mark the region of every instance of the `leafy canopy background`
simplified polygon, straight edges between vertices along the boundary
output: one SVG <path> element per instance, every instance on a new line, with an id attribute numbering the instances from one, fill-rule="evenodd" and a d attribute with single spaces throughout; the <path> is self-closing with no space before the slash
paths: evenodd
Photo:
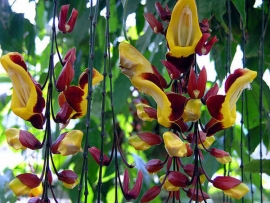
<path id="1" fill-rule="evenodd" d="M 143 17 L 143 13 L 150 12 L 157 16 L 154 5 L 155 1 L 146 0 L 144 4 L 140 1 L 118 0 L 110 0 L 110 22 L 111 62 L 113 73 L 113 91 L 115 108 L 123 149 L 130 162 L 135 162 L 138 168 L 143 169 L 143 163 L 152 158 L 163 157 L 163 151 L 157 147 L 144 152 L 137 152 L 127 144 L 126 139 L 134 130 L 137 124 L 143 130 L 162 132 L 155 123 L 140 123 L 133 115 L 134 108 L 133 101 L 134 97 L 130 89 L 130 81 L 120 73 L 118 66 L 118 43 L 125 38 L 141 52 L 154 65 L 167 77 L 160 61 L 167 51 L 166 45 L 163 40 L 163 36 L 154 34 Z M 245 50 L 246 65 L 249 69 L 258 71 L 259 67 L 258 49 L 260 44 L 261 30 L 261 8 L 253 8 L 255 0 L 231 0 L 231 26 L 228 24 L 227 0 L 197 0 L 200 21 L 205 18 L 209 18 L 212 35 L 216 35 L 219 41 L 212 49 L 210 57 L 214 63 L 217 74 L 216 81 L 221 84 L 227 73 L 238 44 Z M 36 0 L 36 15 L 34 24 L 24 17 L 24 14 L 13 12 L 8 0 L 1 0 L 0 5 L 0 43 L 3 54 L 13 51 L 22 53 L 27 61 L 30 72 L 41 83 L 45 80 L 50 54 L 50 43 L 46 44 L 46 38 L 51 37 L 50 28 L 48 22 L 52 19 L 53 1 Z M 263 137 L 263 142 L 268 151 L 270 147 L 270 121 L 269 117 L 270 99 L 269 88 L 264 81 L 262 90 L 263 110 L 259 113 L 259 97 L 260 85 L 259 76 L 252 84 L 252 91 L 246 91 L 244 105 L 239 100 L 237 107 L 243 116 L 244 128 L 244 140 L 243 151 L 245 184 L 249 182 L 249 171 L 253 176 L 254 189 L 259 190 L 259 167 L 258 160 L 249 160 L 250 155 L 260 143 L 260 115 Z M 75 74 L 74 85 L 83 70 L 87 67 L 89 56 L 89 10 L 86 6 L 88 2 L 84 1 L 60 0 L 58 5 L 68 4 L 78 10 L 79 14 L 75 28 L 71 34 L 65 35 L 58 33 L 57 38 L 60 51 L 63 56 L 72 46 L 77 48 L 77 58 L 75 64 Z M 0 146 L 5 146 L 6 140 L 3 132 L 8 127 L 26 128 L 35 133 L 38 138 L 42 138 L 44 132 L 33 129 L 27 122 L 24 126 L 19 122 L 12 122 L 12 127 L 6 120 L 14 118 L 9 108 L 11 95 L 8 89 L 4 94 L 0 95 Z M 17 152 L 13 153 L 20 153 L 24 156 L 26 161 L 18 164 L 15 168 L 5 168 L 0 177 L 0 202 L 15 201 L 16 197 L 7 189 L 7 183 L 17 174 L 29 170 L 29 155 L 25 152 Z M 91 116 L 92 127 L 90 142 L 92 146 L 99 146 L 100 136 L 100 115 L 101 87 L 97 87 L 94 92 L 94 98 Z M 95 45 L 95 57 L 94 66 L 97 70 L 102 71 L 104 46 L 105 20 L 104 16 L 99 16 L 96 28 Z M 240 125 L 226 131 L 225 146 L 234 157 L 240 157 Z M 107 202 L 113 194 L 114 178 L 114 166 L 106 168 L 104 172 L 102 191 L 103 201 Z M 57 168 L 66 168 L 71 167 L 79 174 L 81 170 L 81 153 L 71 158 L 58 158 L 57 163 Z M 89 155 L 89 172 L 90 198 L 95 199 L 96 195 L 94 191 L 97 178 L 98 166 Z M 112 127 L 109 98 L 107 98 L 105 152 L 109 152 L 111 147 Z M 269 32 L 270 26 L 267 26 L 264 42 L 265 46 L 265 56 L 263 61 L 264 71 L 269 68 L 270 61 L 269 52 L 270 37 Z M 207 172 L 211 175 L 218 171 L 222 174 L 223 166 L 211 161 L 212 157 L 205 156 L 205 163 L 212 162 L 205 165 Z M 76 192 L 72 190 L 66 190 L 56 183 L 59 197 L 70 198 L 73 203 L 77 200 Z M 84 117 L 72 124 L 71 128 L 85 130 Z M 132 12 L 136 17 L 136 24 L 129 27 L 125 26 L 127 18 Z M 153 183 L 153 177 L 145 174 L 146 180 L 143 186 L 143 192 Z M 6 73 L 0 73 L 0 85 L 11 83 Z M 239 164 L 235 160 L 230 166 L 232 173 L 240 174 Z M 223 134 L 217 134 L 216 147 L 222 148 L 224 139 Z M 36 53 L 37 47 L 36 39 L 43 40 L 44 50 L 40 53 Z M 263 172 L 270 175 L 269 167 L 270 163 L 268 159 L 263 161 Z M 163 5 L 167 4 L 172 10 L 175 0 L 159 0 Z M 32 165 L 36 171 L 41 171 L 40 161 Z M 101 1 L 99 10 L 102 11 L 105 7 L 105 1 Z M 59 126 L 55 126 L 54 132 L 55 136 L 59 134 Z M 131 176 L 136 177 L 137 170 L 130 170 Z M 220 198 L 220 193 L 214 192 L 212 198 Z M 242 29 L 244 29 L 246 43 L 243 45 L 243 34 Z M 268 13 L 268 1 L 265 5 L 265 13 Z M 270 193 L 264 192 L 264 196 L 269 199 Z M 154 202 L 162 202 L 162 195 Z M 208 119 L 209 115 L 204 111 L 203 116 Z M 254 197 L 259 199 L 259 194 L 255 191 Z M 150 98 L 146 97 L 149 102 L 155 104 Z M 41 160 L 39 156 L 35 154 L 36 160 Z M 232 41 L 228 44 L 229 35 Z M 59 108 L 55 101 L 55 109 Z"/>

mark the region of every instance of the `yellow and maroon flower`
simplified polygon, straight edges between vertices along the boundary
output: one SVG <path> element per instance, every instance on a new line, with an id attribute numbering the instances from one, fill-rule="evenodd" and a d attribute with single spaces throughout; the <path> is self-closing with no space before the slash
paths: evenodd
<path id="1" fill-rule="evenodd" d="M 187 148 L 184 142 L 175 134 L 169 131 L 163 134 L 164 144 L 165 142 L 165 148 L 170 157 L 176 156 L 177 157 L 183 157 L 187 155 Z"/>
<path id="2" fill-rule="evenodd" d="M 71 189 L 72 189 L 79 183 L 79 179 L 76 173 L 71 170 L 63 170 L 62 172 L 58 173 L 58 179 L 63 182 L 63 185 L 68 188 Z"/>
<path id="3" fill-rule="evenodd" d="M 224 194 L 233 198 L 239 199 L 249 192 L 249 188 L 243 183 L 239 180 L 235 178 L 228 176 L 217 176 L 213 181 L 213 186 L 219 189 L 223 190 Z"/>
<path id="4" fill-rule="evenodd" d="M 51 147 L 51 149 L 52 153 L 57 154 L 61 154 L 62 156 L 73 155 L 77 154 L 78 152 L 82 151 L 81 145 L 83 134 L 83 132 L 79 130 L 72 130 L 72 131 L 61 134 L 53 144 Z"/>
<path id="5" fill-rule="evenodd" d="M 157 111 L 153 108 L 146 104 L 142 103 L 138 103 L 137 105 L 136 103 L 137 114 L 140 119 L 144 121 L 152 121 L 157 119 Z"/>
<path id="6" fill-rule="evenodd" d="M 85 115 L 87 111 L 87 100 L 86 98 L 88 94 L 88 69 L 86 69 L 81 75 L 79 79 L 79 85 L 77 86 L 70 86 L 67 90 L 60 93 L 58 98 L 58 102 L 60 107 L 60 109 L 56 116 L 56 120 L 61 123 L 65 124 L 64 125 L 68 123 L 70 119 L 72 119 L 79 118 Z M 93 69 L 92 81 L 92 85 L 96 85 L 98 83 L 103 80 L 103 75 L 102 75 L 95 69 Z"/>
<path id="7" fill-rule="evenodd" d="M 8 144 L 12 147 L 17 150 L 19 149 L 23 149 L 23 150 L 27 148 L 34 150 L 36 149 L 40 149 L 42 146 L 42 145 L 38 139 L 31 133 L 27 131 L 21 130 L 14 128 L 8 128 L 10 129 L 6 129 L 5 132 Z"/>
<path id="8" fill-rule="evenodd" d="M 195 53 L 195 48 L 200 39 L 202 35 L 199 24 L 196 4 L 194 0 L 178 0 L 172 12 L 171 19 L 167 30 L 166 37 L 168 44 L 170 50 L 168 54 L 173 57 L 179 58 L 182 57 L 187 57 L 190 55 Z"/>
<path id="9" fill-rule="evenodd" d="M 177 191 L 181 188 L 179 187 L 174 185 L 168 180 L 168 176 L 167 178 L 166 175 L 162 175 L 159 179 L 161 183 L 164 182 L 163 184 L 162 186 L 163 188 L 164 189 L 168 191 Z M 164 181 L 164 178 L 166 177 L 166 180 Z"/>
<path id="10" fill-rule="evenodd" d="M 18 116 L 27 121 L 30 121 L 32 125 L 36 128 L 41 129 L 44 123 L 44 117 L 42 113 L 43 109 L 45 106 L 45 101 L 42 95 L 41 88 L 39 84 L 34 80 L 27 70 L 27 67 L 25 63 L 22 55 L 16 52 L 12 52 L 3 56 L 1 59 L 1 63 L 4 68 L 8 74 L 10 78 L 13 85 L 13 92 L 11 102 L 11 110 Z"/>
<path id="11" fill-rule="evenodd" d="M 16 178 L 9 183 L 9 186 L 16 196 L 24 195 L 28 194 L 32 194 L 31 193 L 34 188 L 36 188 L 40 187 L 41 181 L 37 176 L 36 174 L 26 173 L 25 174 L 21 174 L 16 176 Z"/>
<path id="12" fill-rule="evenodd" d="M 158 145 L 162 143 L 162 140 L 160 136 L 150 132 L 145 132 L 141 133 L 136 134 L 138 135 L 133 135 L 128 138 L 129 143 L 137 150 L 146 150 L 150 148 L 150 147 L 154 145 Z"/>
<path id="13" fill-rule="evenodd" d="M 172 123 L 177 123 L 177 125 L 182 126 L 182 124 L 176 122 L 179 121 L 183 113 L 185 103 L 187 99 L 183 96 L 178 94 L 172 93 L 166 93 L 162 90 L 167 85 L 165 80 L 158 72 L 155 67 L 151 65 L 149 61 L 132 46 L 126 43 L 120 43 L 119 47 L 120 59 L 120 68 L 122 69 L 122 73 L 126 75 L 130 79 L 133 86 L 137 88 L 141 92 L 150 95 L 154 99 L 157 104 L 157 119 L 160 124 L 166 127 L 170 127 Z"/>
<path id="14" fill-rule="evenodd" d="M 70 5 L 63 5 L 61 8 L 59 19 L 58 28 L 62 33 L 66 33 L 67 32 L 69 33 L 73 31 L 76 21 L 78 15 L 78 11 L 77 10 L 73 8 L 72 11 L 70 18 L 67 21 L 67 17 L 69 8 Z"/>
<path id="15" fill-rule="evenodd" d="M 236 117 L 236 103 L 243 90 L 249 87 L 249 85 L 257 75 L 257 72 L 245 68 L 243 69 L 236 69 L 233 74 L 229 75 L 225 83 L 225 91 L 226 95 L 216 95 L 208 98 L 206 102 L 207 107 L 212 118 L 207 124 L 206 127 L 207 132 L 207 136 L 210 136 L 219 131 L 231 127 L 235 123 Z"/>
<path id="16" fill-rule="evenodd" d="M 211 155 L 215 157 L 218 162 L 222 164 L 227 164 L 225 163 L 231 162 L 232 159 L 229 153 L 219 149 L 216 148 L 212 148 L 209 150 Z"/>

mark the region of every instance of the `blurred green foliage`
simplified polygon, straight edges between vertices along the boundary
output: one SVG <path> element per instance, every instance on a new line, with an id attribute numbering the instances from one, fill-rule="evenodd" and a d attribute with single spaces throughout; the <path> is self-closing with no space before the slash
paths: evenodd
<path id="1" fill-rule="evenodd" d="M 139 131 L 150 131 L 161 134 L 164 130 L 154 122 L 150 123 L 143 122 L 134 117 L 134 100 L 139 98 L 132 95 L 131 83 L 124 75 L 120 74 L 118 55 L 118 44 L 125 38 L 142 53 L 167 77 L 165 70 L 160 62 L 164 58 L 167 51 L 163 36 L 154 34 L 143 17 L 143 13 L 150 12 L 157 16 L 154 5 L 155 1 L 147 0 L 142 5 L 142 1 L 110 0 L 110 21 L 111 63 L 113 75 L 113 89 L 115 113 L 117 114 L 118 130 L 123 151 L 129 162 L 135 162 L 137 168 L 143 170 L 145 179 L 141 195 L 150 187 L 154 185 L 153 179 L 154 175 L 148 175 L 144 169 L 143 163 L 152 158 L 164 159 L 165 153 L 164 147 L 154 147 L 144 152 L 136 152 L 127 142 L 127 137 Z M 216 35 L 219 41 L 212 49 L 210 57 L 214 61 L 217 74 L 216 82 L 221 84 L 227 73 L 229 67 L 226 68 L 228 52 L 233 57 L 236 51 L 236 47 L 240 45 L 243 51 L 242 34 L 244 29 L 246 42 L 245 47 L 246 65 L 249 69 L 258 71 L 258 51 L 261 33 L 261 8 L 253 8 L 255 0 L 232 0 L 230 5 L 232 24 L 228 28 L 228 17 L 226 0 L 197 0 L 199 17 L 200 22 L 205 18 L 209 19 L 212 35 Z M 0 5 L 0 43 L 3 54 L 15 51 L 23 54 L 28 64 L 29 69 L 40 83 L 44 82 L 48 65 L 50 53 L 50 43 L 46 44 L 45 39 L 51 36 L 49 22 L 52 18 L 53 1 L 39 0 L 36 4 L 36 11 L 35 24 L 33 24 L 21 14 L 13 11 L 7 0 L 1 0 Z M 270 124 L 269 120 L 270 99 L 269 88 L 264 82 L 262 91 L 263 97 L 263 112 L 259 113 L 259 76 L 252 84 L 252 91 L 246 91 L 243 111 L 244 133 L 243 156 L 245 167 L 245 183 L 249 185 L 249 173 L 253 174 L 253 186 L 257 192 L 259 189 L 258 166 L 258 160 L 252 160 L 249 164 L 249 157 L 259 145 L 260 121 L 259 117 L 262 116 L 262 125 L 263 141 L 268 151 L 270 147 Z M 57 40 L 60 52 L 63 56 L 71 47 L 76 47 L 77 57 L 75 64 L 75 78 L 73 82 L 75 84 L 80 74 L 87 66 L 89 58 L 89 12 L 86 1 L 58 0 L 58 5 L 68 4 L 78 10 L 79 14 L 74 32 L 64 35 L 60 31 L 57 35 Z M 100 120 L 101 86 L 97 86 L 94 92 L 91 119 L 90 145 L 100 147 Z M 101 72 L 104 64 L 103 60 L 105 37 L 105 18 L 99 14 L 96 27 L 94 67 Z M 28 169 L 25 164 L 12 169 L 6 168 L 0 175 L 0 202 L 15 202 L 15 198 L 6 185 L 15 175 Z M 4 131 L 11 114 L 9 109 L 10 93 L 7 89 L 7 93 L 0 95 L 0 145 L 4 147 L 5 141 Z M 237 126 L 232 130 L 226 130 L 226 147 L 237 161 L 240 157 L 240 140 L 241 128 Z M 103 170 L 102 201 L 107 202 L 112 199 L 114 184 L 114 164 Z M 82 153 L 75 156 L 65 158 L 55 155 L 56 165 L 59 169 L 73 168 L 77 174 L 81 174 L 82 160 Z M 106 130 L 104 150 L 110 156 L 113 130 L 109 96 L 106 101 Z M 96 187 L 98 172 L 98 166 L 89 155 L 89 173 L 90 199 L 92 203 L 96 198 Z M 205 169 L 210 176 L 224 167 L 213 160 L 213 158 L 206 154 L 204 158 Z M 63 189 L 62 185 L 56 182 L 54 187 L 59 190 L 58 199 L 65 193 L 73 203 L 77 200 L 77 191 Z M 265 70 L 269 68 L 270 60 L 269 53 L 270 35 L 266 34 L 264 39 L 265 51 L 264 66 Z M 23 126 L 12 122 L 15 126 L 28 129 L 42 139 L 42 132 L 35 130 L 27 123 Z M 83 118 L 74 122 L 74 129 L 85 131 L 85 119 Z M 127 18 L 130 13 L 135 13 L 135 24 L 127 28 L 126 23 Z M 224 134 L 220 133 L 214 145 L 218 148 L 223 148 Z M 168 5 L 171 10 L 174 4 L 175 0 L 158 0 L 164 5 Z M 5 84 L 10 82 L 6 74 L 0 73 L 0 83 Z M 36 39 L 43 40 L 44 50 L 39 54 Z M 263 160 L 263 171 L 269 175 L 269 160 Z M 240 174 L 239 163 L 230 165 L 235 174 Z M 32 166 L 37 172 L 41 172 L 41 160 Z M 161 193 L 160 197 L 155 199 L 154 203 L 163 202 L 166 194 Z M 149 97 L 139 94 L 140 98 L 144 98 L 151 104 L 155 104 Z M 227 42 L 229 34 L 231 38 L 231 49 L 228 51 Z M 214 191 L 213 199 L 220 198 L 220 191 Z M 55 139 L 59 133 L 57 124 L 53 130 Z M 105 1 L 101 1 L 99 11 L 103 11 L 105 7 Z M 130 175 L 135 178 L 138 170 L 130 170 Z M 202 116 L 208 121 L 209 115 L 205 110 Z M 264 192 L 265 199 L 270 199 L 270 192 Z M 240 100 L 237 105 L 239 112 L 243 108 Z M 58 109 L 57 100 L 55 97 L 55 113 Z M 247 202 L 252 197 L 248 194 L 245 198 Z M 120 170 L 124 172 L 124 165 L 120 165 Z M 109 95 L 109 83 L 106 88 Z M 270 25 L 265 32 L 269 33 Z M 251 137 L 248 143 L 248 133 Z M 250 151 L 247 149 L 250 142 Z M 269 12 L 266 6 L 265 12 Z M 256 194 L 255 199 L 260 197 Z M 204 185 L 206 191 L 208 186 Z M 123 199 L 121 194 L 119 200 Z"/>

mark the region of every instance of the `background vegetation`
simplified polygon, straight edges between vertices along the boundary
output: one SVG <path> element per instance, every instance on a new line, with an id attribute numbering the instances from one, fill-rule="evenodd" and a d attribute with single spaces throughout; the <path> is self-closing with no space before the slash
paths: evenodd
<path id="1" fill-rule="evenodd" d="M 217 74 L 215 81 L 221 85 L 228 72 L 238 45 L 244 53 L 245 66 L 252 70 L 259 71 L 258 77 L 252 84 L 252 90 L 244 93 L 243 101 L 239 101 L 237 105 L 242 124 L 237 125 L 223 133 L 217 135 L 216 147 L 226 149 L 234 158 L 233 162 L 225 168 L 232 174 L 241 177 L 240 160 L 244 159 L 244 182 L 249 186 L 252 179 L 253 194 L 247 194 L 245 202 L 251 202 L 251 196 L 257 203 L 260 199 L 260 170 L 259 157 L 250 156 L 259 146 L 262 137 L 262 142 L 266 149 L 263 153 L 263 159 L 267 154 L 270 148 L 270 96 L 269 86 L 260 79 L 264 72 L 269 72 L 270 56 L 270 43 L 269 26 L 266 26 L 265 37 L 262 39 L 262 7 L 253 8 L 255 0 L 231 0 L 229 8 L 226 0 L 197 0 L 199 20 L 208 18 L 212 32 L 220 41 L 213 46 L 210 56 Z M 149 0 L 144 1 L 110 0 L 110 23 L 111 63 L 113 74 L 113 90 L 106 86 L 107 95 L 113 91 L 114 104 L 121 144 L 124 153 L 130 163 L 135 162 L 136 168 L 144 171 L 144 177 L 143 192 L 154 184 L 155 175 L 147 175 L 142 164 L 153 158 L 164 158 L 165 149 L 157 147 L 152 148 L 144 152 L 136 152 L 127 142 L 127 138 L 133 133 L 144 130 L 151 131 L 158 133 L 164 131 L 154 123 L 144 123 L 135 116 L 134 102 L 138 99 L 145 99 L 154 105 L 153 101 L 145 95 L 137 95 L 127 77 L 120 74 L 119 63 L 118 44 L 125 39 L 137 48 L 154 65 L 167 77 L 160 61 L 167 51 L 166 45 L 163 40 L 163 36 L 154 34 L 143 17 L 143 13 L 150 12 L 157 16 L 154 5 L 155 1 Z M 28 64 L 29 70 L 42 85 L 45 80 L 50 54 L 50 39 L 51 35 L 50 24 L 53 9 L 53 1 L 40 0 L 35 2 L 35 17 L 34 22 L 30 22 L 24 14 L 13 11 L 12 6 L 16 1 L 1 0 L 0 5 L 0 42 L 2 54 L 15 51 L 23 54 Z M 0 159 L 2 171 L 0 175 L 0 202 L 15 202 L 16 198 L 9 189 L 7 185 L 18 173 L 26 172 L 32 170 L 41 171 L 42 152 L 14 151 L 6 147 L 6 139 L 3 132 L 8 127 L 15 127 L 29 130 L 41 139 L 43 132 L 32 128 L 29 124 L 23 122 L 14 116 L 10 109 L 11 89 L 10 81 L 6 74 L 1 70 L 0 79 L 1 89 L 5 87 L 5 91 L 0 96 L 0 145 L 2 153 L 13 153 L 20 154 L 25 160 L 11 167 L 9 163 L 3 163 Z M 89 3 L 85 1 L 59 0 L 59 11 L 61 5 L 68 4 L 78 10 L 79 14 L 75 29 L 71 34 L 65 35 L 59 32 L 57 38 L 59 48 L 63 56 L 72 46 L 77 48 L 77 58 L 75 64 L 75 82 L 87 66 L 89 58 L 89 30 L 90 26 L 89 15 Z M 104 64 L 103 58 L 105 38 L 104 37 L 106 20 L 104 16 L 105 1 L 100 1 L 98 21 L 96 26 L 94 67 L 101 72 Z M 100 147 L 100 107 L 102 86 L 97 86 L 94 92 L 91 119 L 91 130 L 90 145 Z M 114 179 L 114 169 L 113 165 L 103 171 L 102 197 L 104 202 L 108 202 L 113 195 Z M 105 145 L 105 152 L 109 154 L 111 147 L 113 130 L 110 103 L 110 98 L 106 96 Z M 73 168 L 77 174 L 81 174 L 82 160 L 82 153 L 75 156 L 64 158 L 56 157 L 58 168 Z M 98 172 L 98 165 L 89 155 L 89 173 L 90 199 L 94 200 L 96 196 L 95 190 Z M 224 168 L 210 157 L 204 157 L 207 174 L 212 175 L 216 172 L 223 174 Z M 76 190 L 67 190 L 56 182 L 55 186 L 58 192 L 57 197 L 69 199 L 74 202 L 78 199 Z M 85 120 L 83 118 L 70 124 L 68 128 L 85 130 Z M 270 162 L 269 157 L 264 159 L 262 171 L 270 176 Z M 217 203 L 222 196 L 221 192 L 212 191 L 210 186 L 208 191 Z M 269 0 L 264 2 L 265 25 L 268 23 Z M 267 189 L 263 189 L 264 202 L 270 202 L 269 184 Z M 158 0 L 164 5 L 168 4 L 169 8 L 173 8 L 176 0 Z M 130 170 L 131 176 L 136 178 L 137 170 Z M 59 135 L 59 126 L 55 125 L 54 134 Z M 154 202 L 162 202 L 162 195 Z M 207 120 L 209 115 L 205 111 L 203 115 Z M 261 48 L 264 43 L 264 55 L 262 55 Z M 258 108 L 262 97 L 262 109 Z M 120 171 L 124 171 L 124 165 L 120 165 Z M 135 24 L 130 23 L 133 16 L 135 20 Z M 241 130 L 243 134 L 242 145 L 241 142 Z M 55 101 L 55 110 L 59 108 Z M 208 184 L 203 186 L 208 189 Z"/>

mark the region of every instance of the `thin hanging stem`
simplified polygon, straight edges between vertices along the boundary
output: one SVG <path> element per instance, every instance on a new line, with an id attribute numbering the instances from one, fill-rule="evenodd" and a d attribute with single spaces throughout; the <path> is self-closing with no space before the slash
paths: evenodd
<path id="1" fill-rule="evenodd" d="M 102 95 L 101 114 L 101 131 L 100 138 L 101 136 L 100 147 L 100 155 L 98 183 L 98 196 L 97 201 L 100 202 L 101 198 L 101 194 L 102 176 L 102 172 L 104 148 L 105 127 L 105 107 L 106 91 L 106 87 L 107 67 L 107 59 L 108 55 L 107 50 L 107 43 L 109 35 L 108 31 L 109 15 L 109 6 L 107 0 L 106 2 L 106 26 L 105 35 L 104 52 L 103 56 L 104 58 L 103 63 L 104 61 L 103 73 L 104 79 L 103 77 L 102 90 Z"/>
<path id="2" fill-rule="evenodd" d="M 85 200 L 84 198 L 85 203 L 87 203 L 88 193 L 88 149 L 90 145 L 89 141 L 90 127 L 90 122 L 91 122 L 90 118 L 91 114 L 92 96 L 93 91 L 92 82 L 94 58 L 95 36 L 97 20 L 98 13 L 99 1 L 97 0 L 94 15 L 93 14 L 93 2 L 94 1 L 90 0 L 90 12 L 89 16 L 90 22 L 90 28 L 89 47 L 89 51 L 88 72 L 88 89 L 87 104 L 86 125 L 86 134 L 83 157 L 83 163 L 81 176 L 79 185 L 78 190 L 79 190 L 77 202 L 79 203 L 80 201 L 81 194 L 83 182 L 84 181 L 84 192 Z"/>

